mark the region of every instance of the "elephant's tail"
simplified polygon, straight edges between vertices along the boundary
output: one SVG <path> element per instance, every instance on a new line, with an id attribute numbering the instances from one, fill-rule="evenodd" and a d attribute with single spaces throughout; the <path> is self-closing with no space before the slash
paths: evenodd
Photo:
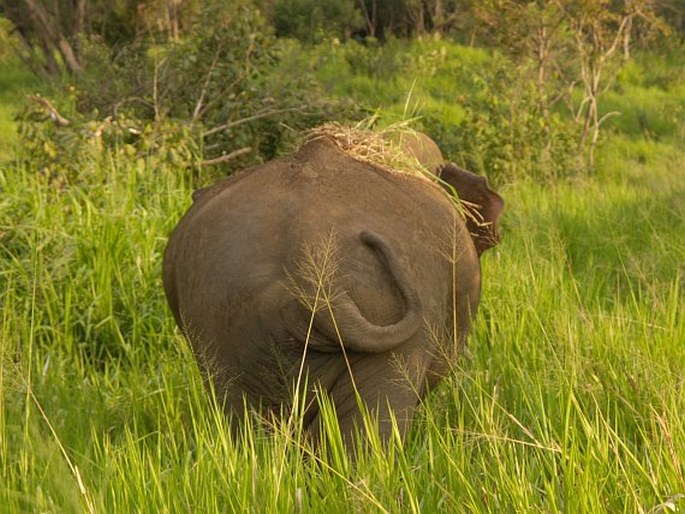
<path id="1" fill-rule="evenodd" d="M 390 350 L 411 337 L 418 331 L 423 321 L 423 307 L 419 296 L 415 289 L 411 287 L 407 278 L 401 267 L 395 254 L 387 243 L 378 235 L 369 231 L 363 231 L 360 235 L 361 241 L 373 249 L 384 262 L 402 298 L 405 308 L 403 317 L 395 323 L 384 325 L 378 325 L 371 322 L 364 316 L 355 302 L 347 293 L 342 293 L 334 299 L 332 309 L 323 309 L 316 314 L 314 322 L 316 329 L 332 341 L 341 341 L 346 350 L 368 353 L 380 353 Z"/>

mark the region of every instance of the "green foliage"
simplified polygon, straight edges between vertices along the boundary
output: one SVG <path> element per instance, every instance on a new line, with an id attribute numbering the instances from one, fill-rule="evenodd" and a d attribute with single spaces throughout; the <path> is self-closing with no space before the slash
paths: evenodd
<path id="1" fill-rule="evenodd" d="M 363 23 L 361 15 L 356 8 L 354 0 L 275 0 L 271 9 L 271 21 L 279 37 L 293 37 L 305 43 L 318 43 L 324 40 L 336 38 L 343 40 L 348 39 L 353 31 L 361 27 Z"/>
<path id="2" fill-rule="evenodd" d="M 621 112 L 620 116 L 614 117 L 607 121 L 606 125 L 617 131 L 635 138 L 646 138 L 679 142 L 685 142 L 685 76 L 685 60 L 682 51 L 674 51 L 666 55 L 647 52 L 637 55 L 623 67 L 617 78 L 617 82 L 613 90 L 607 93 L 603 110 Z"/>
<path id="3" fill-rule="evenodd" d="M 333 94 L 352 97 L 369 111 L 378 113 L 386 124 L 418 117 L 418 124 L 437 141 L 447 157 L 499 181 L 510 181 L 517 178 L 528 177 L 544 181 L 575 174 L 580 168 L 577 152 L 577 126 L 564 112 L 557 110 L 548 111 L 535 81 L 529 78 L 528 70 L 517 66 L 507 57 L 428 38 L 408 44 L 394 40 L 383 46 L 361 45 L 357 42 L 321 46 L 312 50 L 302 49 L 309 57 L 304 59 Z"/>
<path id="4" fill-rule="evenodd" d="M 12 24 L 5 18 L 0 15 L 0 64 L 2 64 L 8 60 L 13 55 L 18 42 L 12 35 Z"/>
<path id="5" fill-rule="evenodd" d="M 74 112 L 67 127 L 56 125 L 47 117 L 43 105 L 31 102 L 19 115 L 19 132 L 23 154 L 30 157 L 33 166 L 46 181 L 60 188 L 70 184 L 103 179 L 98 171 L 112 158 L 140 167 L 147 165 L 159 170 L 193 170 L 202 159 L 198 142 L 199 138 L 191 125 L 168 119 L 156 122 L 127 117 L 124 113 L 102 119 L 93 119 L 78 113 L 74 107 L 73 95 L 70 103 L 65 101 L 66 112 Z"/>
<path id="6" fill-rule="evenodd" d="M 390 39 L 382 45 L 375 38 L 366 38 L 363 42 L 351 41 L 343 47 L 345 59 L 354 75 L 366 75 L 377 83 L 381 80 L 390 80 L 396 75 L 404 70 L 405 61 L 404 56 L 406 45 L 396 39 Z"/>
<path id="7" fill-rule="evenodd" d="M 318 456 L 298 440 L 297 426 L 272 428 L 253 421 L 234 437 L 216 401 L 207 395 L 187 344 L 176 331 L 164 300 L 159 273 L 166 236 L 190 202 L 191 186 L 181 176 L 110 160 L 94 171 L 99 179 L 57 191 L 36 175 L 31 161 L 0 167 L 0 479 L 0 505 L 9 512 L 153 512 L 183 510 L 210 512 L 355 512 L 459 512 L 585 512 L 644 511 L 670 504 L 683 509 L 680 455 L 685 452 L 684 385 L 683 263 L 685 250 L 683 154 L 673 145 L 621 138 L 599 153 L 604 174 L 581 180 L 542 184 L 518 180 L 501 191 L 507 201 L 502 244 L 482 257 L 484 293 L 467 354 L 449 378 L 425 403 L 405 444 L 393 439 L 386 449 L 374 444 L 353 462 L 343 452 L 328 408 L 329 439 Z"/>
<path id="8" fill-rule="evenodd" d="M 85 68 L 76 85 L 69 87 L 70 95 L 51 110 L 45 104 L 31 105 L 20 114 L 23 147 L 47 176 L 71 183 L 114 153 L 138 163 L 142 158 L 151 165 L 169 169 L 197 171 L 202 166 L 227 162 L 236 167 L 272 158 L 292 144 L 298 130 L 328 118 L 333 110 L 343 116 L 346 108 L 324 99 L 308 75 L 298 75 L 280 65 L 281 48 L 258 13 L 239 2 L 222 1 L 207 5 L 193 33 L 176 43 L 148 46 L 141 40 L 114 52 L 98 38 L 82 38 L 80 45 Z M 69 122 L 56 125 L 48 121 L 58 114 Z"/>
<path id="9" fill-rule="evenodd" d="M 13 148 L 17 141 L 17 128 L 14 119 L 24 103 L 25 99 L 25 94 L 36 88 L 39 84 L 36 78 L 14 57 L 4 62 L 0 61 L 0 162 L 13 157 Z"/>
<path id="10" fill-rule="evenodd" d="M 532 81 L 511 81 L 511 77 L 517 75 L 516 68 L 505 62 L 493 62 L 494 66 L 473 77 L 472 91 L 479 91 L 467 97 L 464 103 L 467 115 L 460 125 L 455 135 L 458 159 L 470 169 L 494 178 L 500 182 L 526 177 L 546 181 L 575 174 L 578 170 L 578 164 L 576 147 L 577 129 L 574 123 L 556 112 L 546 113 L 541 103 L 536 86 Z"/>

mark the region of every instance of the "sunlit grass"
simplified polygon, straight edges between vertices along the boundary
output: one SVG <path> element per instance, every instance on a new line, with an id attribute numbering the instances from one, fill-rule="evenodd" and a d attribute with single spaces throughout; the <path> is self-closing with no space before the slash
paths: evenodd
<path id="1" fill-rule="evenodd" d="M 11 157 L 13 149 L 17 141 L 16 123 L 14 119 L 22 107 L 25 95 L 38 85 L 39 81 L 19 62 L 15 59 L 9 59 L 5 61 L 0 61 L 0 161 Z"/>
<path id="2" fill-rule="evenodd" d="M 273 427 L 251 420 L 234 436 L 220 408 L 205 388 L 188 346 L 176 330 L 164 300 L 161 282 L 161 260 L 168 233 L 191 202 L 189 182 L 164 170 L 133 167 L 110 162 L 79 184 L 64 189 L 47 183 L 26 161 L 0 168 L 0 512 L 642 512 L 655 514 L 685 507 L 685 394 L 685 283 L 685 157 L 674 143 L 614 135 L 602 148 L 596 175 L 553 184 L 513 183 L 499 191 L 507 201 L 501 245 L 483 255 L 483 298 L 467 352 L 446 382 L 426 399 L 404 443 L 394 437 L 385 448 L 375 443 L 352 459 L 343 449 L 330 404 L 323 401 L 328 438 L 317 453 L 300 440 L 296 424 Z"/>
<path id="3" fill-rule="evenodd" d="M 161 293 L 160 260 L 168 232 L 189 203 L 190 192 L 181 179 L 152 170 L 106 169 L 107 180 L 65 190 L 54 189 L 24 167 L 5 167 L 1 173 L 2 293 L 0 383 L 3 400 L 0 421 L 3 484 L 0 501 L 13 512 L 54 511 L 292 511 L 500 511 L 633 512 L 650 508 L 685 490 L 681 457 L 685 452 L 683 373 L 685 367 L 682 271 L 685 241 L 682 199 L 684 181 L 669 180 L 645 197 L 642 184 L 607 178 L 544 187 L 520 183 L 501 191 L 508 201 L 502 245 L 483 256 L 485 293 L 468 354 L 445 385 L 429 398 L 404 445 L 397 441 L 350 461 L 335 436 L 319 455 L 299 448 L 288 431 L 269 432 L 254 425 L 233 439 L 224 418 L 206 393 L 189 350 L 175 330 Z"/>

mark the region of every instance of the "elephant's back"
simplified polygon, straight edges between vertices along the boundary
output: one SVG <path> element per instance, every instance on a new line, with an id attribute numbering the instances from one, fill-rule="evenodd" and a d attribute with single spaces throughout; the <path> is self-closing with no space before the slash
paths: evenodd
<path id="1" fill-rule="evenodd" d="M 365 229 L 381 234 L 397 245 L 413 252 L 418 240 L 425 242 L 447 236 L 450 231 L 464 232 L 463 222 L 452 203 L 438 186 L 426 180 L 394 172 L 353 158 L 339 149 L 328 139 L 309 141 L 293 155 L 263 164 L 208 188 L 180 221 L 170 238 L 165 257 L 165 277 L 175 275 L 174 268 L 192 269 L 194 273 L 212 274 L 234 262 L 257 269 L 254 273 L 259 276 L 275 272 L 286 263 L 294 261 L 306 240 L 319 239 L 333 233 L 354 238 Z"/>
<path id="2" fill-rule="evenodd" d="M 343 287 L 362 297 L 379 299 L 367 302 L 372 305 L 395 295 L 377 258 L 358 240 L 362 231 L 372 231 L 388 242 L 416 280 L 426 282 L 426 288 L 433 287 L 431 273 L 424 270 L 439 267 L 442 256 L 454 240 L 462 241 L 461 255 L 477 262 L 475 251 L 468 247 L 471 241 L 454 206 L 441 189 L 429 181 L 393 172 L 353 158 L 325 139 L 307 142 L 293 155 L 263 164 L 209 188 L 182 219 L 170 237 L 164 261 L 164 282 L 172 309 L 179 317 L 184 305 L 198 313 L 207 312 L 227 303 L 238 304 L 245 298 L 273 289 L 273 284 L 288 281 L 288 275 L 300 266 L 308 247 L 334 241 L 345 268 L 341 274 L 347 278 Z M 368 283 L 362 284 L 356 278 L 365 275 Z M 370 295 L 367 291 L 378 291 L 377 295 Z"/>

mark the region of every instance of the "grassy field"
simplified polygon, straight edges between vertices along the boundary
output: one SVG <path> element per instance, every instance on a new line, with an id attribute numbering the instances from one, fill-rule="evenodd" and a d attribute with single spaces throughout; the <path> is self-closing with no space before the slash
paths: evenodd
<path id="1" fill-rule="evenodd" d="M 602 145 L 597 173 L 548 185 L 524 179 L 499 188 L 507 203 L 501 245 L 483 256 L 484 295 L 468 351 L 449 380 L 427 399 L 405 444 L 395 441 L 386 449 L 376 447 L 352 463 L 334 442 L 317 457 L 299 449 L 286 433 L 268 434 L 254 426 L 232 439 L 223 418 L 207 394 L 188 348 L 176 330 L 162 293 L 160 266 L 167 235 L 190 203 L 190 189 L 182 177 L 144 166 L 121 165 L 114 155 L 78 187 L 52 187 L 21 157 L 0 167 L 0 512 L 642 512 L 651 514 L 685 510 L 685 239 L 685 154 L 677 125 L 661 138 L 618 129 Z M 635 83 L 612 96 L 612 103 L 653 112 L 648 102 L 650 84 Z M 682 89 L 663 100 L 683 106 Z"/>

